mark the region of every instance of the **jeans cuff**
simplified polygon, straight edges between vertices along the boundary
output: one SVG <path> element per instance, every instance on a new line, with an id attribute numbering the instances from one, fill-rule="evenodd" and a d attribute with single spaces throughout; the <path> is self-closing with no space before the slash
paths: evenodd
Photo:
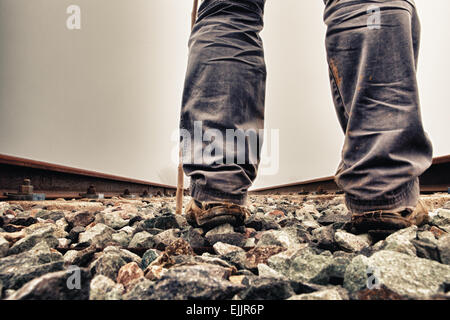
<path id="1" fill-rule="evenodd" d="M 400 211 L 409 208 L 416 208 L 420 195 L 420 187 L 419 180 L 416 179 L 399 188 L 384 198 L 371 200 L 366 200 L 358 199 L 349 194 L 345 194 L 345 202 L 348 209 L 354 214 L 358 214 L 371 211 L 386 210 Z"/>
<path id="2" fill-rule="evenodd" d="M 241 195 L 237 195 L 229 194 L 216 190 L 199 185 L 195 183 L 191 183 L 191 196 L 196 200 L 202 202 L 226 202 L 235 204 L 240 205 L 245 205 L 247 201 L 247 193 Z"/>

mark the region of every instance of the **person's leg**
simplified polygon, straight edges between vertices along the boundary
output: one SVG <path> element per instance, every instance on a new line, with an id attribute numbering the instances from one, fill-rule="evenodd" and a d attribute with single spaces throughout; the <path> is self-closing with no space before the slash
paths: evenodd
<path id="1" fill-rule="evenodd" d="M 263 27 L 263 14 L 265 0 L 204 0 L 200 6 L 198 19 L 192 32 L 189 44 L 189 60 L 183 96 L 180 126 L 184 137 L 183 150 L 183 159 L 185 173 L 191 177 L 191 192 L 194 199 L 201 202 L 227 202 L 241 205 L 245 203 L 247 191 L 256 177 L 259 161 L 259 141 L 252 143 L 252 133 L 263 129 L 266 73 L 262 41 L 258 35 Z M 233 132 L 238 136 L 242 134 L 250 134 L 245 139 L 245 150 L 236 149 L 236 143 L 221 143 L 221 137 L 224 142 L 227 136 L 227 129 L 229 137 Z M 210 153 L 213 140 L 215 152 Z M 244 151 L 245 164 L 240 160 Z M 254 161 L 250 161 L 249 155 L 254 155 Z M 198 140 L 203 137 L 206 141 Z"/>
<path id="2" fill-rule="evenodd" d="M 395 1 L 387 0 L 356 1 L 352 0 L 325 0 L 326 6 L 324 18 L 328 27 L 326 39 L 326 44 L 333 96 L 340 123 L 346 135 L 341 162 L 336 177 L 337 184 L 345 191 L 347 208 L 355 214 L 378 210 L 389 210 L 400 211 L 406 208 L 416 208 L 419 196 L 419 187 L 418 178 L 432 163 L 432 146 L 423 128 L 420 111 L 416 72 L 420 33 L 420 27 L 413 1 L 399 0 Z"/>

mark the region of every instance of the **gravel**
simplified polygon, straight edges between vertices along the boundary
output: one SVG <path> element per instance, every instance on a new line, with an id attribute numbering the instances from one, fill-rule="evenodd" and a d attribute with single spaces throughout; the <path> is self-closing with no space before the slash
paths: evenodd
<path id="1" fill-rule="evenodd" d="M 249 208 L 252 214 L 243 227 L 223 225 L 211 230 L 195 229 L 188 225 L 184 216 L 175 215 L 175 198 L 154 198 L 144 201 L 117 198 L 85 202 L 81 201 L 48 201 L 36 205 L 0 202 L 0 299 L 117 300 L 226 299 L 249 300 L 261 299 L 280 300 L 417 299 L 450 299 L 448 291 L 450 280 L 450 209 L 447 195 L 437 195 L 433 197 L 445 198 L 430 203 L 447 203 L 442 207 L 432 207 L 429 225 L 401 230 L 380 241 L 367 235 L 353 235 L 342 229 L 351 216 L 343 202 L 343 197 L 338 195 L 316 196 L 295 195 L 285 196 L 249 196 Z M 76 290 L 70 289 L 70 284 L 81 286 Z M 191 199 L 184 197 L 185 204 Z"/>

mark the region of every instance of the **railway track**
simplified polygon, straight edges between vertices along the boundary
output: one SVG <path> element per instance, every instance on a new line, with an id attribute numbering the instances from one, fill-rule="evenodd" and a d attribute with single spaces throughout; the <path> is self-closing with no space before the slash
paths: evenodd
<path id="1" fill-rule="evenodd" d="M 29 187 L 24 180 L 28 179 L 32 187 L 31 192 L 39 195 L 43 194 L 47 200 L 60 198 L 71 199 L 91 198 L 120 196 L 124 198 L 133 198 L 157 196 L 176 196 L 176 186 L 165 185 L 152 182 L 123 177 L 43 162 L 0 154 L 0 200 L 8 200 L 8 194 L 10 201 L 13 194 L 30 192 Z M 323 178 L 253 190 L 251 194 L 260 195 L 277 194 L 281 195 L 292 194 L 318 194 L 337 193 L 341 192 L 334 181 L 334 177 Z M 420 177 L 422 193 L 427 194 L 439 192 L 449 192 L 450 182 L 450 156 L 435 158 L 431 167 Z"/>
<path id="2" fill-rule="evenodd" d="M 79 199 L 84 197 L 80 194 L 89 194 L 90 187 L 94 187 L 90 191 L 103 197 L 108 198 L 115 196 L 122 196 L 126 198 L 133 198 L 141 195 L 148 196 L 174 196 L 176 191 L 176 187 L 152 182 L 128 178 L 70 167 L 0 154 L 0 200 L 8 200 L 7 193 L 11 194 L 18 193 L 18 189 L 24 184 L 24 179 L 29 179 L 33 188 L 33 192 L 37 194 L 45 194 L 45 199 L 55 199 L 59 198 L 74 199 Z"/>
<path id="3" fill-rule="evenodd" d="M 340 193 L 341 191 L 334 181 L 334 176 L 328 177 L 276 186 L 258 189 L 251 191 L 252 194 L 266 195 L 271 194 L 303 194 L 314 193 L 318 194 L 331 193 Z M 443 192 L 448 193 L 450 190 L 450 155 L 446 156 L 434 158 L 432 166 L 420 177 L 421 189 L 421 193 L 428 194 L 439 192 Z"/>

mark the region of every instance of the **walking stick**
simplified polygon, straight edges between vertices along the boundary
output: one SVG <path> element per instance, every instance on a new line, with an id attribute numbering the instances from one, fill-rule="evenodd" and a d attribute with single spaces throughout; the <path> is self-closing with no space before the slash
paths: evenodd
<path id="1" fill-rule="evenodd" d="M 183 160 L 181 144 L 180 145 L 179 157 L 178 174 L 177 182 L 176 203 L 176 214 L 182 214 L 183 203 L 184 183 Z M 192 30 L 194 26 L 197 19 L 198 4 L 198 0 L 194 0 L 193 3 L 193 8 L 191 18 L 191 30 Z"/>
<path id="2" fill-rule="evenodd" d="M 192 30 L 194 26 L 197 19 L 198 4 L 198 0 L 194 0 L 193 3 L 193 7 L 191 23 L 191 30 Z"/>

